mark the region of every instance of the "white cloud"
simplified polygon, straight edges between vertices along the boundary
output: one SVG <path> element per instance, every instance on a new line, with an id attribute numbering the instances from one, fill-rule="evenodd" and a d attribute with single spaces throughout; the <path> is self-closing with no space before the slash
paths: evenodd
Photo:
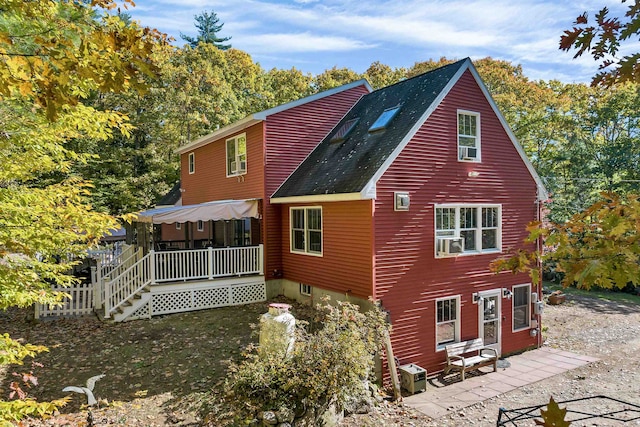
<path id="1" fill-rule="evenodd" d="M 357 40 L 340 37 L 315 35 L 310 33 L 275 33 L 241 37 L 236 44 L 238 48 L 259 54 L 266 53 L 289 52 L 289 53 L 314 52 L 347 51 L 373 48 L 375 45 L 365 43 Z"/>
<path id="2" fill-rule="evenodd" d="M 312 63 L 306 71 L 321 72 L 324 68 L 335 65 L 357 69 L 376 60 L 396 66 L 409 66 L 414 62 L 443 56 L 453 58 L 490 56 L 523 65 L 529 77 L 551 79 L 555 75 L 562 79 L 580 76 L 569 81 L 591 77 L 598 65 L 588 57 L 572 60 L 572 54 L 558 50 L 558 42 L 563 30 L 571 27 L 575 18 L 585 10 L 592 14 L 607 4 L 618 16 L 627 8 L 618 0 L 443 0 L 240 0 L 214 3 L 210 0 L 135 0 L 141 6 L 134 8 L 132 15 L 144 25 L 155 27 L 179 39 L 179 32 L 195 34 L 193 16 L 205 10 L 214 10 L 224 25 L 221 36 L 232 36 L 232 45 L 265 60 L 265 66 L 287 68 L 296 63 Z"/>

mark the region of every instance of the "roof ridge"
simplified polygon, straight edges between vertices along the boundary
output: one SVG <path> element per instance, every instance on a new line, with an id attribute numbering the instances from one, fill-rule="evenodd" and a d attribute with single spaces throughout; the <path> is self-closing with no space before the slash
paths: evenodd
<path id="1" fill-rule="evenodd" d="M 460 66 L 467 61 L 471 61 L 469 57 L 464 58 L 450 63 L 433 69 L 416 75 L 411 77 L 400 80 L 399 81 L 387 86 L 379 88 L 365 95 L 366 96 L 373 94 L 379 91 L 385 90 L 393 87 L 397 85 L 403 84 L 418 78 L 423 78 L 429 74 L 436 72 L 441 72 L 445 69 L 455 66 Z"/>

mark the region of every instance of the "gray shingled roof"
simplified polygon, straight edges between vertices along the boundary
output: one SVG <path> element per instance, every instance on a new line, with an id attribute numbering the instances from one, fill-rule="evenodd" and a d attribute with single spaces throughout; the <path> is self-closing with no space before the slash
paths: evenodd
<path id="1" fill-rule="evenodd" d="M 438 97 L 467 59 L 465 59 L 414 77 L 375 91 L 362 97 L 343 118 L 272 196 L 274 198 L 315 195 L 356 193 L 361 191 Z M 400 109 L 384 130 L 370 133 L 369 129 L 383 111 L 399 105 Z M 358 122 L 341 142 L 331 142 L 331 139 L 344 123 L 355 118 L 359 118 Z"/>
<path id="2" fill-rule="evenodd" d="M 178 181 L 167 194 L 166 194 L 157 202 L 157 206 L 172 206 L 176 204 L 180 199 L 182 195 L 180 190 L 182 182 Z"/>

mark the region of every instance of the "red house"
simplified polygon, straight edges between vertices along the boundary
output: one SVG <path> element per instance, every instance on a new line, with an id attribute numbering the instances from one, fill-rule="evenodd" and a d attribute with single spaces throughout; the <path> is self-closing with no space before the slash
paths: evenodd
<path id="1" fill-rule="evenodd" d="M 481 337 L 503 355 L 539 345 L 539 317 L 533 309 L 540 289 L 534 289 L 527 275 L 495 274 L 489 270 L 490 262 L 511 250 L 522 247 L 527 224 L 540 216 L 540 201 L 547 198 L 546 191 L 469 59 L 465 59 L 373 92 L 366 82 L 357 82 L 251 116 L 180 148 L 182 171 L 182 206 L 143 213 L 150 221 L 170 223 L 178 218 L 191 230 L 184 239 L 186 247 L 206 246 L 210 254 L 218 247 L 251 247 L 259 244 L 265 296 L 281 294 L 300 299 L 315 299 L 326 294 L 366 305 L 370 297 L 380 301 L 391 317 L 393 350 L 402 363 L 414 363 L 434 372 L 443 368 L 445 344 Z"/>

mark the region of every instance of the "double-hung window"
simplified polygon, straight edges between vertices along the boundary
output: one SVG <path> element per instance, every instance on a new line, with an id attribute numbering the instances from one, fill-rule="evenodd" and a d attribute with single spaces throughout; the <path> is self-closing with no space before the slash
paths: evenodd
<path id="1" fill-rule="evenodd" d="M 531 295 L 529 283 L 523 285 L 518 285 L 513 287 L 513 294 L 512 298 L 513 302 L 513 330 L 515 331 L 530 328 L 530 310 L 531 304 L 530 299 Z"/>
<path id="2" fill-rule="evenodd" d="M 441 248 L 445 247 L 438 240 L 462 241 L 462 254 L 468 254 L 488 252 L 497 252 L 501 250 L 501 205 L 475 205 L 435 205 L 435 225 L 436 247 Z M 443 252 L 438 249 L 438 256 L 447 256 Z"/>
<path id="3" fill-rule="evenodd" d="M 459 310 L 460 300 L 458 296 L 436 300 L 436 344 L 439 349 L 444 348 L 445 345 L 460 341 L 460 308 Z"/>
<path id="4" fill-rule="evenodd" d="M 247 169 L 246 134 L 244 133 L 226 140 L 226 167 L 228 177 L 233 176 L 241 175 L 245 174 Z"/>
<path id="5" fill-rule="evenodd" d="M 189 174 L 194 174 L 195 172 L 195 154 L 196 153 L 192 152 L 188 154 L 188 168 Z"/>
<path id="6" fill-rule="evenodd" d="M 480 114 L 466 111 L 458 111 L 458 160 L 463 161 L 469 161 L 480 162 Z"/>
<path id="7" fill-rule="evenodd" d="M 291 252 L 312 254 L 317 255 L 322 255 L 322 211 L 321 207 L 306 207 L 302 208 L 290 208 Z"/>

